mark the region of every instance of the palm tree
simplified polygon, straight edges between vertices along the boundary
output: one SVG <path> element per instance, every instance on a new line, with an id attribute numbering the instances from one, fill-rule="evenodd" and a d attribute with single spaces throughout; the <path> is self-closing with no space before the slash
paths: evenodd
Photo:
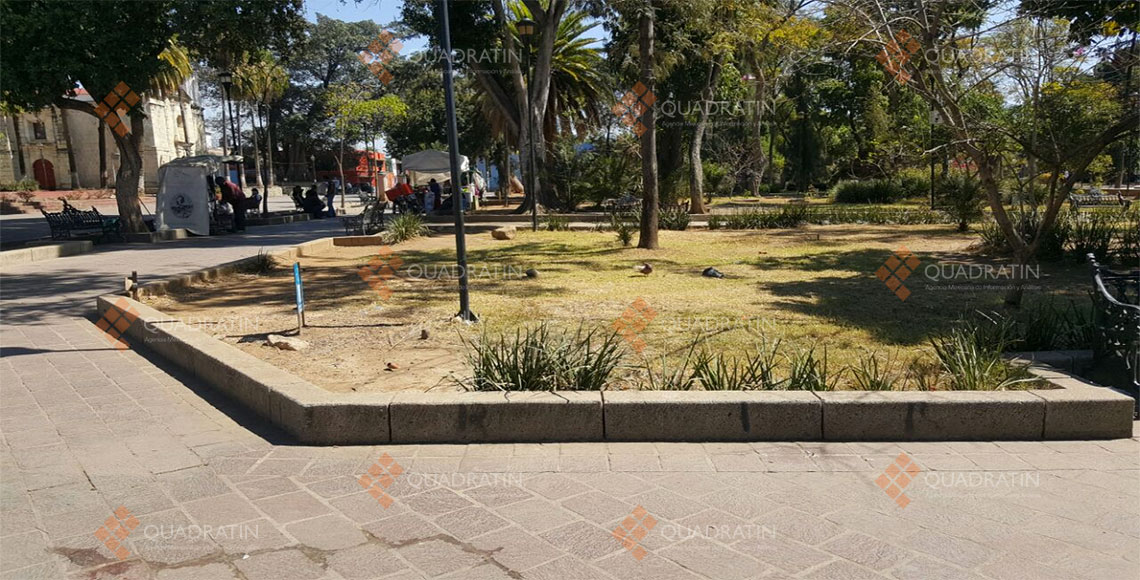
<path id="1" fill-rule="evenodd" d="M 289 75 L 277 59 L 268 50 L 261 50 L 253 55 L 235 71 L 234 80 L 239 96 L 248 99 L 255 105 L 250 109 L 255 109 L 261 118 L 262 129 L 266 131 L 267 146 L 266 151 L 268 172 L 268 185 L 272 187 L 275 183 L 272 153 L 273 149 L 271 123 L 272 118 L 268 113 L 270 106 L 281 97 L 288 86 Z M 262 185 L 259 153 L 257 143 L 257 128 L 254 122 L 254 134 L 255 163 L 257 167 L 257 184 Z M 251 110 L 251 120 L 253 117 L 253 110 Z"/>
<path id="2" fill-rule="evenodd" d="M 553 49 L 550 70 L 551 78 L 542 130 L 546 145 L 543 155 L 550 162 L 554 142 L 562 136 L 575 133 L 581 134 L 600 125 L 605 101 L 610 98 L 611 91 L 604 73 L 604 60 L 600 50 L 592 46 L 598 40 L 586 36 L 590 29 L 587 12 L 568 11 L 559 23 Z M 519 137 L 499 106 L 481 83 L 477 83 L 479 106 L 496 137 L 508 142 L 519 142 Z M 531 13 L 523 2 L 511 2 L 510 7 L 512 19 L 508 26 L 517 46 L 522 46 L 513 23 L 525 18 L 531 18 Z"/>

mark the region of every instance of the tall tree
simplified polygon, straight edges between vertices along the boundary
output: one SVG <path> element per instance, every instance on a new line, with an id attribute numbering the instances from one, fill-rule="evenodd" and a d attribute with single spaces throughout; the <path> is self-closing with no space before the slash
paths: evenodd
<path id="1" fill-rule="evenodd" d="M 147 2 L 108 0 L 97 2 L 34 0 L 0 0 L 0 21 L 4 22 L 4 34 L 0 36 L 0 65 L 6 77 L 0 98 L 6 104 L 37 109 L 51 104 L 99 117 L 94 105 L 71 97 L 80 85 L 95 99 L 101 99 L 121 82 L 137 93 L 146 91 L 152 81 L 169 66 L 158 58 L 178 30 L 185 47 L 208 60 L 216 57 L 218 46 L 240 50 L 242 46 L 288 40 L 291 27 L 301 18 L 301 0 L 217 0 L 209 3 L 192 0 L 154 0 Z M 116 179 L 116 196 L 120 216 L 126 232 L 145 232 L 138 196 L 142 174 L 141 146 L 144 136 L 143 111 L 137 105 L 128 114 L 129 133 L 111 133 L 121 156 Z M 109 15 L 114 16 L 115 26 L 107 26 Z"/>

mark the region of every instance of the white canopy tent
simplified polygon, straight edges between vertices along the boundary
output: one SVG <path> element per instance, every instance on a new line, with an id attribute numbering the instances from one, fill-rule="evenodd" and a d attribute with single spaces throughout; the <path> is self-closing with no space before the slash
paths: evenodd
<path id="1" fill-rule="evenodd" d="M 178 228 L 183 228 L 197 235 L 210 235 L 209 199 L 211 190 L 206 180 L 226 175 L 226 164 L 240 161 L 241 157 L 233 156 L 202 155 L 175 159 L 161 166 L 158 171 L 159 185 L 156 201 L 156 229 L 160 231 Z"/>
<path id="2" fill-rule="evenodd" d="M 414 186 L 427 184 L 431 179 L 435 179 L 442 184 L 451 178 L 450 157 L 447 151 L 426 150 L 403 157 L 400 161 L 402 171 L 409 175 L 410 184 Z M 460 173 L 468 171 L 470 162 L 466 156 L 459 155 Z"/>

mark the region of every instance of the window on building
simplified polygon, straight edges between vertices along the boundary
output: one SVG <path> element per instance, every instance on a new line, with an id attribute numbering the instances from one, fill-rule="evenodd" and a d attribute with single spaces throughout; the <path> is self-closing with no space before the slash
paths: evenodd
<path id="1" fill-rule="evenodd" d="M 44 123 L 40 121 L 36 121 L 32 123 L 33 135 L 34 140 L 47 140 L 46 127 Z"/>

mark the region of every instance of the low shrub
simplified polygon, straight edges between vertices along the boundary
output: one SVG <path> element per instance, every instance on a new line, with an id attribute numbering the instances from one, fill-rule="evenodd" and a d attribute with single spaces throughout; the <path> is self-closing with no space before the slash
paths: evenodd
<path id="1" fill-rule="evenodd" d="M 543 228 L 548 231 L 569 231 L 569 226 L 570 222 L 568 218 L 564 216 L 552 215 L 547 215 L 543 221 Z"/>
<path id="2" fill-rule="evenodd" d="M 959 231 L 967 231 L 970 223 L 980 218 L 983 214 L 982 205 L 984 197 L 980 181 L 964 173 L 953 173 L 939 184 L 940 196 L 943 200 L 948 212 L 957 222 Z"/>
<path id="3" fill-rule="evenodd" d="M 413 214 L 400 214 L 389 221 L 386 226 L 384 237 L 388 243 L 393 244 L 402 242 L 422 236 L 427 235 L 428 230 L 420 216 Z"/>
<path id="4" fill-rule="evenodd" d="M 31 192 L 39 189 L 38 182 L 30 178 L 25 178 L 16 182 L 0 183 L 0 191 L 23 192 Z"/>
<path id="5" fill-rule="evenodd" d="M 920 169 L 904 169 L 898 173 L 899 184 L 903 198 L 907 198 L 928 197 L 930 193 L 930 177 L 928 171 Z"/>
<path id="6" fill-rule="evenodd" d="M 891 203 L 897 201 L 905 196 L 905 192 L 899 184 L 883 179 L 875 179 L 860 181 L 843 181 L 839 183 L 832 189 L 831 196 L 835 203 Z"/>
<path id="7" fill-rule="evenodd" d="M 1025 368 L 1012 365 L 1004 360 L 1002 353 L 1009 345 L 1004 334 L 998 344 L 990 344 L 980 338 L 980 334 L 968 325 L 961 325 L 940 336 L 931 339 L 931 344 L 946 379 L 946 383 L 951 390 L 1008 390 L 1014 388 L 1024 388 L 1036 380 Z"/>
<path id="8" fill-rule="evenodd" d="M 458 382 L 463 388 L 475 391 L 542 391 L 565 390 L 597 391 L 604 387 L 622 359 L 623 351 L 621 338 L 615 332 L 596 330 L 585 331 L 580 325 L 575 332 L 557 330 L 543 323 L 535 327 L 518 330 L 512 335 L 482 335 L 477 341 L 465 342 L 467 361 L 472 370 L 471 376 Z"/>
<path id="9" fill-rule="evenodd" d="M 660 211 L 658 220 L 659 228 L 666 230 L 683 231 L 687 229 L 690 223 L 690 215 L 684 207 L 676 207 L 665 208 Z"/>
<path id="10" fill-rule="evenodd" d="M 1079 261 L 1083 261 L 1089 253 L 1094 254 L 1098 261 L 1104 262 L 1108 257 L 1117 230 L 1115 216 L 1108 215 L 1097 212 L 1082 212 L 1072 217 L 1070 239 L 1072 256 Z"/>

